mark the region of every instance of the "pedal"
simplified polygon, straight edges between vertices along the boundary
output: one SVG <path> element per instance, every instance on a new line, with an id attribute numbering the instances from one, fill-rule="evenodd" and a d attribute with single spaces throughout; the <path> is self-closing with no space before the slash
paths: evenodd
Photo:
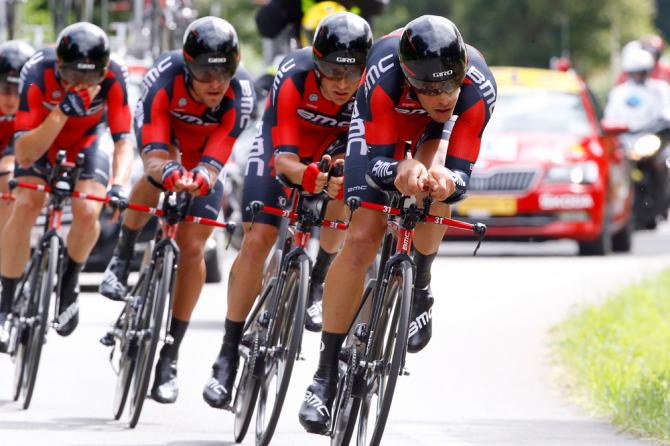
<path id="1" fill-rule="evenodd" d="M 306 357 L 303 355 L 299 353 L 298 355 L 297 353 L 296 359 L 299 361 L 306 361 Z"/>
<path id="2" fill-rule="evenodd" d="M 409 376 L 410 374 L 410 372 L 408 368 L 407 367 L 403 367 L 400 373 L 400 376 Z"/>
<path id="3" fill-rule="evenodd" d="M 103 337 L 99 339 L 99 341 L 103 346 L 110 347 L 114 346 L 115 342 L 114 336 L 111 332 L 107 332 Z"/>

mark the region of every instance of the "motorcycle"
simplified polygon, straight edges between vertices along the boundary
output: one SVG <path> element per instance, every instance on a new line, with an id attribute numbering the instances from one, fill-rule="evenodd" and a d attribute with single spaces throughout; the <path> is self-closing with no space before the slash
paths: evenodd
<path id="1" fill-rule="evenodd" d="M 626 155 L 633 167 L 631 174 L 635 186 L 634 205 L 633 210 L 637 229 L 646 229 L 653 230 L 661 220 L 667 220 L 670 203 L 670 121 L 663 120 L 655 123 L 642 130 L 622 134 L 620 138 L 626 150 Z"/>

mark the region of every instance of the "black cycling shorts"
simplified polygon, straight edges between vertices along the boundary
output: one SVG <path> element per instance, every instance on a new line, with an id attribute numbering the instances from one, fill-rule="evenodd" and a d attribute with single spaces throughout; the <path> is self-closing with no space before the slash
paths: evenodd
<path id="1" fill-rule="evenodd" d="M 97 141 L 90 147 L 82 150 L 85 155 L 84 165 L 80 173 L 79 180 L 88 180 L 93 179 L 107 188 L 109 182 L 110 166 L 109 156 L 103 150 L 99 149 Z M 41 178 L 46 182 L 52 165 L 48 158 L 47 153 L 27 168 L 23 168 L 15 164 L 14 177 L 30 176 Z"/>

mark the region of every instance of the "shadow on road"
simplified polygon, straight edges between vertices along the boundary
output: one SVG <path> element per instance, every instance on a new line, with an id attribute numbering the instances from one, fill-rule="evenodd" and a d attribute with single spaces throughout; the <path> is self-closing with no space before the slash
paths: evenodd
<path id="1" fill-rule="evenodd" d="M 5 430 L 37 430 L 60 431 L 80 431 L 103 432 L 112 432 L 128 430 L 127 424 L 105 418 L 55 418 L 48 421 L 20 421 L 16 420 L 10 421 L 0 421 L 0 431 Z"/>
<path id="2" fill-rule="evenodd" d="M 203 440 L 183 440 L 179 441 L 173 441 L 162 443 L 156 443 L 146 444 L 146 446 L 231 446 L 236 445 L 239 443 L 231 442 L 226 442 Z M 71 446 L 106 446 L 111 443 L 97 444 L 84 444 L 76 443 Z M 122 444 L 127 444 L 125 443 L 119 443 Z"/>

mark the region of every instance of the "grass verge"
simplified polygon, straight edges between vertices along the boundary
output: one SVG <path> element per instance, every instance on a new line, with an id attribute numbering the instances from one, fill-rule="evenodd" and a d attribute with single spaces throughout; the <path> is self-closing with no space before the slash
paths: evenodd
<path id="1" fill-rule="evenodd" d="M 555 339 L 560 360 L 579 396 L 598 415 L 610 417 L 614 423 L 623 429 L 639 435 L 652 437 L 665 441 L 670 440 L 670 271 L 665 271 L 656 277 L 635 285 L 627 287 L 601 305 L 581 309 L 557 327 Z"/>

